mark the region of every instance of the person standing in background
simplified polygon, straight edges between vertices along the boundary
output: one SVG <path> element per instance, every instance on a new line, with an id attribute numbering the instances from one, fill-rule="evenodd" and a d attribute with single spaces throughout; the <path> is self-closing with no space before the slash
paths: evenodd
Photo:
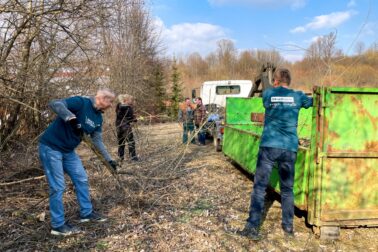
<path id="1" fill-rule="evenodd" d="M 133 105 L 134 107 L 134 100 L 133 96 L 125 94 L 126 95 L 119 95 L 118 98 L 119 102 L 116 107 L 116 124 L 118 144 L 118 155 L 121 161 L 125 160 L 124 159 L 124 155 L 125 145 L 127 141 L 129 153 L 131 160 L 135 161 L 139 160 L 136 153 L 136 148 L 132 126 L 132 123 L 137 122 L 134 112 Z"/>
<path id="2" fill-rule="evenodd" d="M 196 143 L 195 142 L 194 135 L 194 114 L 195 104 L 192 104 L 190 98 L 185 98 L 185 102 L 180 104 L 179 107 L 179 111 L 178 118 L 179 122 L 182 122 L 183 126 L 183 136 L 182 141 L 185 145 L 188 141 L 188 133 L 192 144 Z"/>
<path id="3" fill-rule="evenodd" d="M 201 97 L 197 97 L 196 100 L 196 108 L 194 112 L 194 120 L 196 129 L 198 133 L 198 141 L 200 146 L 205 146 L 205 142 L 206 140 L 205 135 L 204 124 L 206 120 L 206 108 L 202 103 L 202 99 Z"/>

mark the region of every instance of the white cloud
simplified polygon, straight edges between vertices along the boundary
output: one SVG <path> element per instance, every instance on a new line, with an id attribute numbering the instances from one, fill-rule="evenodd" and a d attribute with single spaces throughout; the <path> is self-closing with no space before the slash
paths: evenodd
<path id="1" fill-rule="evenodd" d="M 215 25 L 207 23 L 186 23 L 176 24 L 170 27 L 165 27 L 164 23 L 159 19 L 155 19 L 155 25 L 161 30 L 161 38 L 166 47 L 167 53 L 172 54 L 179 54 L 197 52 L 203 55 L 205 55 L 212 51 L 213 51 L 217 48 L 216 42 L 222 39 L 226 39 L 226 29 L 222 27 Z"/>
<path id="2" fill-rule="evenodd" d="M 207 0 L 210 4 L 219 6 L 224 5 L 237 5 L 241 4 L 246 5 L 253 5 L 268 6 L 279 7 L 277 6 L 287 5 L 291 6 L 293 9 L 297 9 L 305 6 L 307 0 L 280 0 L 279 2 L 276 0 Z"/>
<path id="3" fill-rule="evenodd" d="M 316 42 L 320 39 L 324 37 L 325 36 L 319 35 L 321 36 L 315 36 L 309 39 L 304 40 L 304 43 L 309 44 Z"/>
<path id="4" fill-rule="evenodd" d="M 307 31 L 306 30 L 306 28 L 302 26 L 298 26 L 300 27 L 297 27 L 291 30 L 290 32 L 293 33 L 299 33 Z"/>
<path id="5" fill-rule="evenodd" d="M 299 26 L 291 30 L 290 32 L 293 33 L 305 32 L 309 30 L 316 30 L 326 28 L 334 28 L 340 25 L 350 19 L 355 13 L 356 12 L 350 11 L 346 11 L 344 12 L 334 12 L 327 15 L 323 15 L 317 16 L 309 23 L 303 26 Z"/>
<path id="6" fill-rule="evenodd" d="M 356 0 L 350 0 L 347 5 L 347 7 L 352 8 L 350 7 L 355 7 L 357 5 L 355 1 Z"/>

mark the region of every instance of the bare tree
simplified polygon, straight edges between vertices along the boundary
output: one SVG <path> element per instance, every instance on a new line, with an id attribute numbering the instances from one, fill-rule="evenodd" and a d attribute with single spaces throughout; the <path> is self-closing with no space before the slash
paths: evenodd
<path id="1" fill-rule="evenodd" d="M 200 80 L 198 79 L 205 76 L 208 74 L 208 65 L 199 53 L 193 53 L 189 55 L 186 61 L 186 63 L 188 67 L 189 77 L 196 81 Z"/>
<path id="2" fill-rule="evenodd" d="M 328 78 L 332 76 L 333 65 L 336 59 L 340 58 L 342 55 L 342 51 L 336 47 L 336 39 L 337 37 L 335 32 L 332 32 L 327 35 L 320 37 L 310 45 L 306 52 L 304 60 L 304 66 L 305 71 L 309 71 L 312 79 L 311 81 L 317 83 L 324 83 L 329 82 Z"/>
<path id="3" fill-rule="evenodd" d="M 257 71 L 259 64 L 256 58 L 254 58 L 254 52 L 252 51 L 244 51 L 240 53 L 237 64 L 237 68 L 236 68 L 241 78 L 248 78 L 253 79 L 257 72 Z"/>
<path id="4" fill-rule="evenodd" d="M 94 14 L 96 9 L 104 4 L 91 1 L 72 1 L 68 3 L 57 0 L 41 1 L 7 1 L 1 5 L 0 12 L 1 27 L 0 32 L 1 39 L 0 48 L 0 85 L 2 93 L 2 98 L 7 100 L 4 107 L 1 111 L 0 140 L 0 150 L 4 148 L 9 141 L 22 135 L 32 136 L 39 133 L 42 126 L 46 124 L 41 114 L 48 100 L 52 97 L 73 92 L 81 92 L 88 89 L 79 88 L 84 83 L 93 83 L 90 72 L 91 68 L 83 67 L 95 54 L 90 42 L 93 29 L 96 25 Z"/>
<path id="5" fill-rule="evenodd" d="M 336 48 L 336 33 L 332 32 L 328 34 L 328 35 L 320 37 L 314 42 L 310 45 L 306 52 L 305 57 L 306 58 L 317 61 L 322 61 L 325 65 L 330 64 L 333 59 L 337 57 L 342 56 L 342 52 L 341 50 Z"/>
<path id="6" fill-rule="evenodd" d="M 223 39 L 219 41 L 218 40 L 217 45 L 218 47 L 216 53 L 218 59 L 219 69 L 223 74 L 223 78 L 221 79 L 232 79 L 235 74 L 235 64 L 236 62 L 237 52 L 233 42 L 231 40 Z"/>
<path id="7" fill-rule="evenodd" d="M 143 0 L 114 0 L 109 19 L 104 19 L 102 33 L 106 55 L 106 62 L 111 85 L 117 92 L 128 93 L 136 97 L 140 107 L 146 107 L 146 104 L 159 103 L 158 99 L 162 99 L 151 92 L 151 86 L 154 86 L 153 81 L 157 79 L 152 77 L 156 74 L 156 67 L 161 66 L 159 56 L 160 45 L 159 34 L 153 25 Z"/>
<path id="8" fill-rule="evenodd" d="M 364 53 L 365 49 L 365 44 L 361 41 L 359 42 L 357 42 L 355 46 L 355 51 L 357 55 L 362 55 Z"/>
<path id="9" fill-rule="evenodd" d="M 274 50 L 256 50 L 255 53 L 255 57 L 257 61 L 258 63 L 259 61 L 259 67 L 269 62 L 274 64 L 277 66 L 283 65 L 285 61 L 278 51 Z"/>
<path id="10" fill-rule="evenodd" d="M 47 122 L 42 114 L 46 109 L 47 102 L 50 98 L 79 94 L 88 94 L 102 85 L 110 86 L 119 92 L 126 92 L 139 98 L 145 98 L 139 100 L 149 104 L 154 103 L 157 95 L 149 93 L 156 82 L 161 86 L 161 78 L 152 78 L 157 72 L 157 67 L 163 67 L 158 56 L 159 52 L 159 34 L 154 29 L 145 4 L 143 0 L 116 0 L 104 1 L 96 0 L 92 1 L 82 0 L 69 1 L 53 0 L 38 0 L 34 1 L 7 1 L 0 6 L 0 20 L 1 24 L 0 33 L 0 90 L 2 94 L 1 98 L 8 100 L 0 112 L 0 150 L 4 148 L 8 142 L 22 135 L 32 137 L 39 133 L 45 126 Z M 165 73 L 162 68 L 160 72 Z"/>

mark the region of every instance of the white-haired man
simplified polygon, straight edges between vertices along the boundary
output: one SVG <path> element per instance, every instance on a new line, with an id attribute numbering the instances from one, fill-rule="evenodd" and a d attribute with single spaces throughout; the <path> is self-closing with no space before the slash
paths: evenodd
<path id="1" fill-rule="evenodd" d="M 92 205 L 89 192 L 88 178 L 86 172 L 78 155 L 76 154 L 75 149 L 80 143 L 82 134 L 86 134 L 90 135 L 94 143 L 111 166 L 116 170 L 117 164 L 112 159 L 105 147 L 102 140 L 102 114 L 106 109 L 110 108 L 115 97 L 114 93 L 108 89 L 99 89 L 95 97 L 76 96 L 59 100 L 52 100 L 49 104 L 50 108 L 57 114 L 57 118 L 52 122 L 39 139 L 39 156 L 44 169 L 49 186 L 49 199 L 51 223 L 51 234 L 56 235 L 67 235 L 79 233 L 80 229 L 67 223 L 64 216 L 63 194 L 65 189 L 64 173 L 68 174 L 74 185 L 78 202 L 80 207 L 80 222 L 95 221 L 106 221 L 106 219 L 99 214 L 93 211 Z"/>

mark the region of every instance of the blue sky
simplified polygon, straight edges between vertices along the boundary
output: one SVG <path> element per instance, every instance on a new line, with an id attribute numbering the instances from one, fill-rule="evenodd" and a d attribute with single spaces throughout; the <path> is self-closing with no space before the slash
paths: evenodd
<path id="1" fill-rule="evenodd" d="M 159 30 L 168 56 L 184 56 L 196 51 L 204 56 L 216 49 L 216 41 L 223 39 L 232 40 L 238 50 L 249 50 L 258 49 L 269 50 L 274 49 L 278 51 L 289 61 L 296 61 L 303 57 L 304 51 L 317 37 L 326 35 L 332 32 L 337 32 L 337 48 L 342 49 L 345 54 L 352 55 L 355 51 L 356 43 L 363 42 L 366 48 L 378 41 L 378 0 L 151 0 L 152 5 L 151 9 L 152 15 Z"/>

